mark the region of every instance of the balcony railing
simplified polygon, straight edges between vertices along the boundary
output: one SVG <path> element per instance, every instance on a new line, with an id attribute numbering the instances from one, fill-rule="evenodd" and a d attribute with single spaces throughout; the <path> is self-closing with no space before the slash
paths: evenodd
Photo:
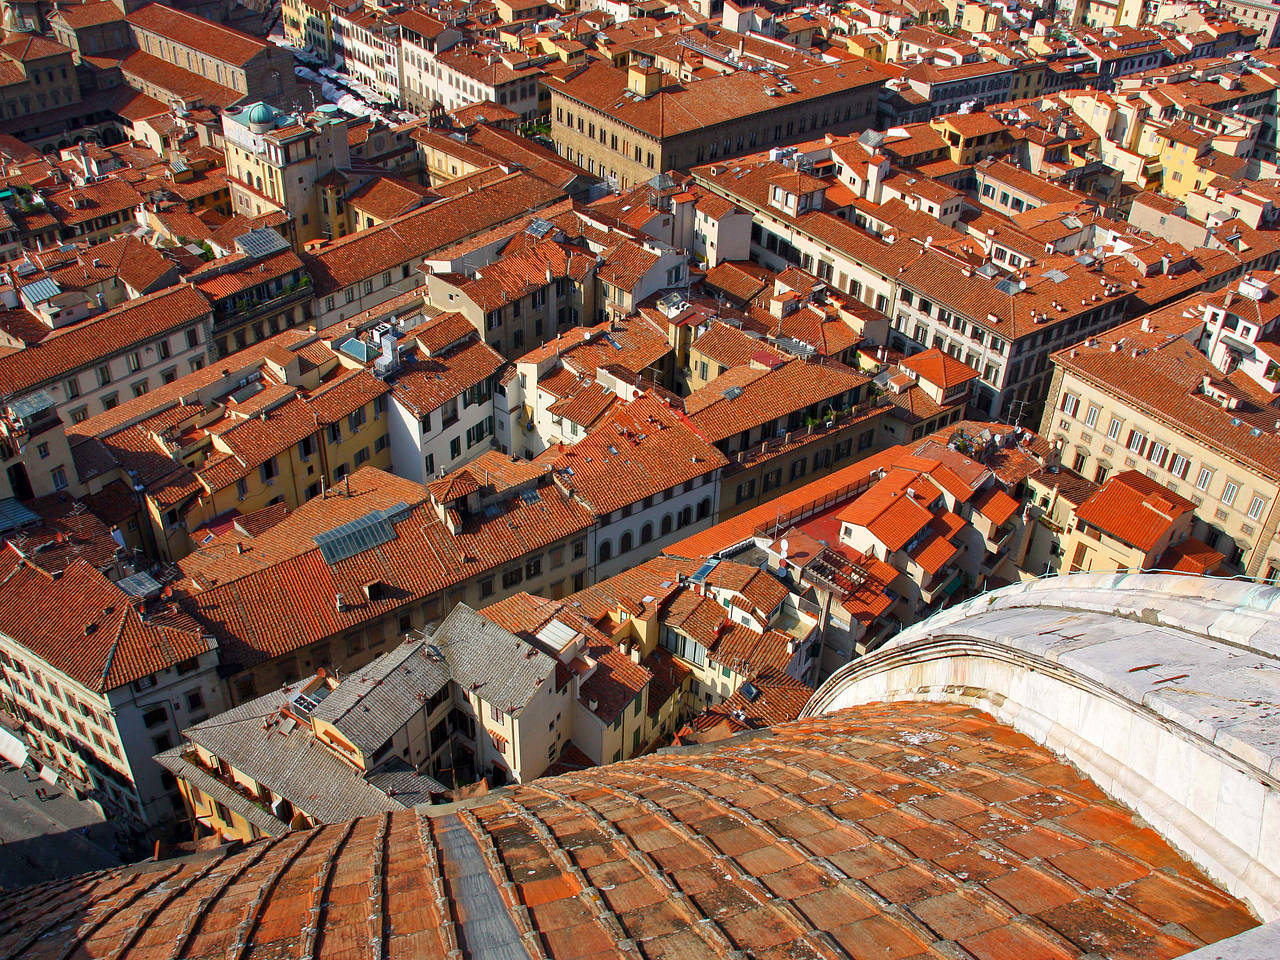
<path id="1" fill-rule="evenodd" d="M 1004 552 L 1008 545 L 1015 530 L 1015 526 L 1009 522 L 991 531 L 983 533 L 984 541 L 989 551 L 995 553 Z"/>
<path id="2" fill-rule="evenodd" d="M 817 421 L 806 426 L 786 431 L 783 435 L 769 438 L 732 455 L 735 464 L 745 466 L 750 465 L 793 443 L 807 440 L 812 437 L 820 437 L 840 430 L 877 409 L 892 405 L 891 401 L 884 397 L 879 397 L 859 404 L 837 418 Z"/>
<path id="3" fill-rule="evenodd" d="M 267 813 L 274 815 L 269 801 L 256 792 L 251 790 L 233 778 L 228 776 L 217 767 L 204 761 L 195 749 L 191 748 L 183 751 L 181 755 L 182 759 L 198 768 Z"/>
<path id="4" fill-rule="evenodd" d="M 928 586 L 921 585 L 921 598 L 927 604 L 933 604 L 939 597 L 949 594 L 947 588 L 954 583 L 961 573 L 958 567 L 953 566 L 933 578 Z"/>
<path id="5" fill-rule="evenodd" d="M 271 312 L 279 308 L 310 296 L 312 292 L 312 282 L 309 276 L 301 280 L 275 296 L 265 300 L 257 300 L 252 298 L 234 299 L 223 304 L 218 311 L 221 316 L 215 328 L 234 324 L 238 325 Z"/>
<path id="6" fill-rule="evenodd" d="M 824 497 L 779 515 L 775 520 L 756 525 L 753 531 L 753 536 L 764 536 L 775 537 L 795 523 L 806 518 L 822 512 L 830 507 L 859 495 L 871 487 L 872 483 L 878 481 L 879 476 L 865 478 L 855 483 L 848 484 L 828 494 Z"/>

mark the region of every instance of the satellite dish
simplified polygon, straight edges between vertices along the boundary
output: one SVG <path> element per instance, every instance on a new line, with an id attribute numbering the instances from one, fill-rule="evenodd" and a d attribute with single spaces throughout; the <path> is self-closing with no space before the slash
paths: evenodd
<path id="1" fill-rule="evenodd" d="M 784 560 L 788 555 L 789 551 L 789 541 L 787 538 L 783 538 L 780 543 L 781 556 Z"/>

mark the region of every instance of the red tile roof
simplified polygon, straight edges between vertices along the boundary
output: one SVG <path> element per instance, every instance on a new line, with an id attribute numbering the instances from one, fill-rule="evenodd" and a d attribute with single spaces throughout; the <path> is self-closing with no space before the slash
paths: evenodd
<path id="1" fill-rule="evenodd" d="M 1077 769 L 985 713 L 948 703 L 876 703 L 747 734 L 742 741 L 670 752 L 540 780 L 444 808 L 428 806 L 300 831 L 199 857 L 150 864 L 0 894 L 0 947 L 27 960 L 49 960 L 63 953 L 134 960 L 171 955 L 177 930 L 188 956 L 221 955 L 237 929 L 247 931 L 240 960 L 263 960 L 325 947 L 354 956 L 378 931 L 419 960 L 447 957 L 473 928 L 457 920 L 477 904 L 495 904 L 489 925 L 510 924 L 508 942 L 518 949 L 524 929 L 550 960 L 624 955 L 624 937 L 656 960 L 735 957 L 745 943 L 759 956 L 933 957 L 961 952 L 985 960 L 1072 960 L 1085 956 L 1171 958 L 1259 925 L 1258 920 Z M 490 855 L 472 873 L 457 853 L 458 837 Z M 47 936 L 50 903 L 61 904 L 74 893 L 58 937 Z M 319 882 L 328 906 L 308 913 Z"/>
<path id="2" fill-rule="evenodd" d="M 1201 576 L 1216 574 L 1225 560 L 1225 555 L 1211 548 L 1203 542 L 1194 538 L 1187 539 L 1168 548 L 1156 563 L 1157 569 L 1170 570 Z"/>
<path id="3" fill-rule="evenodd" d="M 82 559 L 72 563 L 56 578 L 29 561 L 24 560 L 7 544 L 0 553 L 0 632 L 94 692 L 109 691 L 209 651 L 210 643 L 197 631 L 170 627 L 144 620 L 132 604 L 132 598 Z"/>
<path id="4" fill-rule="evenodd" d="M 786 108 L 797 109 L 810 100 L 884 83 L 885 75 L 868 60 L 795 68 L 786 74 L 793 88 L 789 92 L 775 86 L 769 76 L 741 70 L 685 84 L 669 85 L 646 99 L 628 97 L 628 73 L 600 61 L 563 79 L 553 76 L 548 84 L 553 91 L 582 102 L 630 126 L 658 138 L 673 137 L 713 125 Z M 766 91 L 772 87 L 777 95 L 769 96 Z"/>
<path id="5" fill-rule="evenodd" d="M 1151 550 L 1179 518 L 1195 511 L 1194 504 L 1136 470 L 1128 470 L 1110 477 L 1097 492 L 1076 509 L 1077 520 L 1096 528 L 1129 545 L 1144 551 Z"/>
<path id="6" fill-rule="evenodd" d="M 775 525 L 784 530 L 797 518 L 811 515 L 834 504 L 849 500 L 858 492 L 869 488 L 875 473 L 906 453 L 907 448 L 899 445 L 824 475 L 797 489 L 737 515 L 714 526 L 668 546 L 663 552 L 670 557 L 693 559 L 706 557 L 752 539 L 756 528 Z"/>
<path id="7" fill-rule="evenodd" d="M 392 395 L 418 416 L 422 417 L 498 373 L 506 362 L 499 353 L 481 340 L 469 323 L 464 322 L 467 334 L 452 346 L 429 355 L 420 352 L 414 359 L 404 363 L 392 382 Z"/>
<path id="8" fill-rule="evenodd" d="M 325 244 L 303 258 L 316 281 L 317 292 L 333 292 L 404 263 L 412 262 L 503 223 L 526 216 L 559 200 L 563 195 L 559 190 L 525 173 L 517 172 L 463 194 L 446 198 L 371 228 Z"/>
<path id="9" fill-rule="evenodd" d="M 8 391 L 19 392 L 61 377 L 165 333 L 183 328 L 211 312 L 208 301 L 190 285 L 179 285 L 125 303 L 88 320 L 57 330 L 37 345 L 0 357 L 0 379 Z"/>
<path id="10" fill-rule="evenodd" d="M 634 662 L 629 654 L 622 652 L 610 638 L 596 629 L 572 603 L 572 597 L 564 601 L 553 601 L 522 593 L 484 608 L 480 613 L 505 629 L 531 642 L 547 624 L 557 621 L 583 637 L 573 661 L 591 665 L 591 673 L 579 683 L 579 701 L 605 723 L 613 723 L 623 711 L 632 704 L 654 677 L 646 666 Z"/>
<path id="11" fill-rule="evenodd" d="M 749 366 L 734 368 L 687 396 L 684 402 L 690 420 L 701 433 L 714 443 L 750 429 L 756 428 L 812 406 L 821 411 L 827 406 L 848 407 L 845 397 L 869 382 L 869 378 L 840 363 L 794 359 L 772 370 Z"/>
<path id="12" fill-rule="evenodd" d="M 901 365 L 917 373 L 920 378 L 945 389 L 965 383 L 978 377 L 980 373 L 961 361 L 954 358 L 935 347 L 902 360 Z"/>
<path id="13" fill-rule="evenodd" d="M 588 528 L 593 520 L 585 509 L 550 485 L 541 487 L 537 498 L 512 497 L 494 513 L 465 517 L 460 531 L 452 535 L 426 499 L 426 488 L 366 466 L 350 475 L 350 492 L 309 501 L 254 540 L 242 554 L 208 548 L 189 555 L 180 565 L 186 577 L 175 586 L 186 610 L 219 638 L 227 661 L 249 666 L 371 622 L 409 603 L 425 599 Z M 394 523 L 396 535 L 391 541 L 333 564 L 325 563 L 313 536 L 379 509 L 391 508 L 401 501 L 409 506 Z M 377 580 L 390 588 L 380 600 L 364 600 L 363 586 Z M 340 611 L 335 607 L 337 593 L 354 600 Z"/>
<path id="14" fill-rule="evenodd" d="M 598 514 L 605 514 L 706 475 L 728 464 L 725 457 L 682 416 L 647 392 L 631 402 L 615 406 L 583 440 L 558 452 L 552 461 L 561 481 L 586 500 Z"/>
<path id="15" fill-rule="evenodd" d="M 740 328 L 714 321 L 704 333 L 693 342 L 692 348 L 725 368 L 749 365 L 757 354 L 763 352 L 768 356 L 778 359 L 785 359 L 786 355 L 770 346 L 762 338 L 750 336 Z"/>
<path id="16" fill-rule="evenodd" d="M 745 730 L 770 727 L 796 719 L 814 693 L 814 689 L 801 681 L 786 675 L 769 671 L 752 678 L 751 683 L 755 689 L 750 698 L 740 689 L 725 700 L 701 713 L 677 734 L 674 742 L 679 744 L 712 742 Z"/>
<path id="17" fill-rule="evenodd" d="M 269 45 L 243 32 L 156 2 L 148 4 L 127 14 L 126 19 L 130 25 L 178 44 L 195 48 L 211 57 L 238 66 L 245 66 L 256 56 L 267 49 Z"/>
<path id="18" fill-rule="evenodd" d="M 899 468 L 896 467 L 837 515 L 841 522 L 866 529 L 890 551 L 895 551 L 903 547 L 930 523 L 934 515 L 928 507 L 940 497 L 940 491 L 934 484 L 913 470 Z"/>
<path id="19" fill-rule="evenodd" d="M 999 486 L 993 484 L 983 489 L 970 501 L 974 509 L 998 526 L 1003 525 L 1019 508 L 1019 503 Z"/>

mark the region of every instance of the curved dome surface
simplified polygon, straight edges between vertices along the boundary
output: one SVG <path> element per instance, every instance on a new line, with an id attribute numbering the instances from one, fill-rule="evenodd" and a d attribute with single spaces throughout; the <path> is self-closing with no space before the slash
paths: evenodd
<path id="1" fill-rule="evenodd" d="M 452 807 L 409 810 L 259 841 L 237 851 L 93 875 L 0 895 L 0 954 L 7 957 L 220 958 L 578 957 L 947 958 L 1062 960 L 1087 956 L 1144 960 L 1178 956 L 1257 925 L 1255 917 L 1072 766 L 982 711 L 961 705 L 902 702 L 861 706 L 733 738 L 506 789 Z"/>
<path id="2" fill-rule="evenodd" d="M 248 108 L 247 117 L 247 121 L 252 124 L 270 124 L 274 122 L 276 115 L 276 111 L 270 106 L 263 102 L 258 102 Z"/>
<path id="3" fill-rule="evenodd" d="M 809 701 L 807 716 L 867 703 L 909 700 L 960 703 L 979 707 L 1075 763 L 1113 797 L 1131 806 L 1165 837 L 1269 921 L 1280 917 L 1280 622 L 1280 590 L 1264 584 L 1173 575 L 1078 574 L 1017 585 L 966 601 L 900 633 L 881 649 L 837 671 Z"/>

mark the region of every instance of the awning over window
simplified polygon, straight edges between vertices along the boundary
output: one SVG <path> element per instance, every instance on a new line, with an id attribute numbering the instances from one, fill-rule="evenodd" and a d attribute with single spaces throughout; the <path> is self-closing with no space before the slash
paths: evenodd
<path id="1" fill-rule="evenodd" d="M 26 763 L 28 756 L 28 750 L 26 746 L 21 740 L 4 729 L 0 728 L 0 754 L 4 759 L 18 767 L 22 767 Z"/>

